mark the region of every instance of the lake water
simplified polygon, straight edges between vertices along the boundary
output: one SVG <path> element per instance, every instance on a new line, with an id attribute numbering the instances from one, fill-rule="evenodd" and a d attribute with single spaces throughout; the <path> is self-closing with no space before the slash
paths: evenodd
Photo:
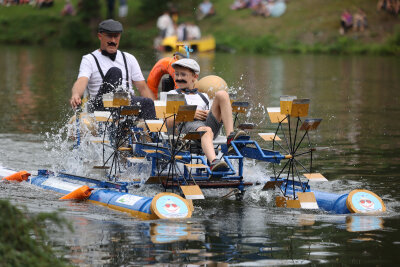
<path id="1" fill-rule="evenodd" d="M 337 193 L 347 193 L 354 189 L 368 189 L 379 195 L 387 207 L 387 213 L 372 216 L 336 215 L 318 211 L 275 208 L 273 194 L 256 186 L 248 189 L 243 201 L 219 198 L 224 192 L 217 190 L 207 193 L 208 199 L 195 202 L 195 210 L 191 219 L 179 221 L 141 221 L 124 214 L 87 203 L 59 202 L 59 195 L 25 184 L 12 184 L 0 183 L 0 198 L 10 199 L 13 203 L 26 206 L 31 213 L 63 209 L 62 214 L 72 222 L 75 232 L 52 227 L 49 231 L 54 247 L 76 264 L 82 266 L 135 266 L 161 264 L 186 265 L 232 266 L 341 265 L 391 265 L 400 262 L 400 258 L 397 254 L 400 247 L 400 198 L 396 188 L 400 183 L 400 74 L 400 60 L 395 57 L 304 55 L 237 55 L 216 53 L 197 56 L 203 76 L 213 74 L 223 77 L 239 99 L 251 102 L 249 113 L 239 120 L 257 124 L 252 136 L 264 146 L 269 147 L 255 133 L 273 131 L 277 125 L 270 124 L 265 108 L 279 106 L 279 96 L 284 95 L 296 95 L 301 98 L 311 98 L 309 117 L 324 119 L 318 129 L 310 135 L 314 145 L 326 148 L 317 152 L 314 167 L 330 181 L 317 186 L 318 190 Z M 77 76 L 80 60 L 85 51 L 17 47 L 3 48 L 0 57 L 0 166 L 18 170 L 56 169 L 67 166 L 75 172 L 88 172 L 80 160 L 70 157 L 69 144 L 63 141 L 60 130 L 73 113 L 68 104 L 71 88 Z M 245 169 L 245 178 L 254 179 L 272 172 L 272 165 L 250 162 Z M 136 56 L 146 77 L 159 56 L 151 52 L 129 51 Z M 143 189 L 143 193 L 157 193 L 152 189 Z"/>

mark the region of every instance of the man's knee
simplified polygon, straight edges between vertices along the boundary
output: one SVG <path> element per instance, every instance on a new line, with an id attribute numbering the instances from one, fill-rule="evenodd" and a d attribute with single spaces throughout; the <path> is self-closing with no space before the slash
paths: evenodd
<path id="1" fill-rule="evenodd" d="M 204 134 L 211 135 L 213 138 L 214 134 L 211 128 L 207 126 L 203 126 L 201 127 L 200 127 L 196 130 L 199 131 L 203 131 L 207 132 Z"/>
<path id="2" fill-rule="evenodd" d="M 143 106 L 148 107 L 154 107 L 154 101 L 150 98 L 144 97 L 142 101 Z"/>
<path id="3" fill-rule="evenodd" d="M 220 100 L 224 100 L 228 99 L 229 101 L 229 95 L 226 91 L 222 90 L 221 90 L 217 92 L 215 96 L 216 98 Z"/>

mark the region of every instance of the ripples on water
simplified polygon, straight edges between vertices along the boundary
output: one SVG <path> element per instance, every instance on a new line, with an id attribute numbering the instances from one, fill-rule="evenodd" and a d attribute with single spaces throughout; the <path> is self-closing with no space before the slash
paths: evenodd
<path id="1" fill-rule="evenodd" d="M 223 199 L 217 197 L 227 194 L 228 190 L 211 190 L 205 193 L 207 200 L 196 201 L 192 219 L 171 222 L 162 220 L 143 222 L 122 213 L 87 203 L 58 202 L 60 195 L 40 189 L 25 183 L 20 184 L 0 183 L 0 197 L 25 206 L 33 213 L 63 209 L 62 214 L 72 222 L 75 230 L 72 234 L 65 229 L 49 228 L 54 247 L 69 258 L 75 264 L 82 266 L 168 264 L 189 264 L 202 265 L 216 263 L 243 266 L 275 266 L 279 265 L 338 264 L 348 265 L 359 264 L 383 265 L 398 262 L 397 251 L 400 245 L 398 230 L 400 205 L 397 189 L 399 174 L 399 124 L 396 119 L 399 114 L 399 81 L 397 73 L 385 70 L 386 79 L 379 75 L 367 59 L 352 57 L 348 59 L 320 56 L 283 56 L 261 57 L 217 54 L 216 58 L 199 59 L 204 75 L 215 73 L 225 78 L 240 100 L 250 100 L 252 107 L 243 120 L 256 123 L 260 132 L 275 130 L 266 117 L 266 106 L 279 106 L 279 95 L 292 94 L 312 98 L 310 113 L 324 118 L 319 130 L 313 134 L 313 142 L 328 149 L 318 152 L 315 167 L 331 180 L 313 187 L 321 191 L 345 193 L 358 188 L 369 189 L 382 197 L 388 210 L 385 214 L 373 216 L 328 214 L 321 211 L 287 210 L 274 207 L 274 197 L 277 192 L 261 191 L 261 186 L 249 187 L 242 202 L 233 198 Z M 38 57 L 50 62 L 61 55 L 49 57 L 37 51 L 23 50 L 9 51 L 8 56 L 21 63 L 28 62 L 35 68 L 23 76 L 16 67 L 13 72 L 24 77 L 7 83 L 5 92 L 0 90 L 0 95 L 8 103 L 15 103 L 13 92 L 17 88 L 38 94 L 34 101 L 25 106 L 26 110 L 9 123 L 7 114 L 19 105 L 2 106 L 0 120 L 0 165 L 18 170 L 23 168 L 33 172 L 39 169 L 61 170 L 65 169 L 72 173 L 96 176 L 89 167 L 98 163 L 101 156 L 92 144 L 83 143 L 80 150 L 71 150 L 72 142 L 66 142 L 66 129 L 61 128 L 58 123 L 68 109 L 60 99 L 67 99 L 81 58 L 79 53 L 73 56 L 66 70 L 63 62 L 53 62 L 58 68 L 41 70 L 35 62 Z M 246 161 L 246 180 L 255 181 L 273 172 L 269 164 Z M 388 59 L 372 58 L 377 68 L 383 64 L 392 64 L 392 69 L 398 69 L 398 64 Z M 138 195 L 153 195 L 160 189 L 154 186 L 138 189 Z M 47 72 L 52 77 L 46 88 L 42 74 Z M 52 100 L 49 106 L 42 98 Z M 371 105 L 377 114 L 369 112 Z M 216 67 L 209 69 L 207 63 Z M 352 83 L 351 79 L 362 82 Z"/>

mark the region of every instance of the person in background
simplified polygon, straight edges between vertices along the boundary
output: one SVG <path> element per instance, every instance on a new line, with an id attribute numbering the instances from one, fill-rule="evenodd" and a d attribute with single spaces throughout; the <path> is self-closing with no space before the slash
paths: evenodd
<path id="1" fill-rule="evenodd" d="M 350 12 L 346 9 L 345 9 L 341 15 L 341 19 L 340 24 L 341 25 L 340 32 L 341 35 L 345 34 L 348 30 L 352 28 L 353 24 L 353 18 Z"/>
<path id="2" fill-rule="evenodd" d="M 120 0 L 119 3 L 119 12 L 118 14 L 120 18 L 125 18 L 128 14 L 128 7 L 127 0 Z"/>
<path id="3" fill-rule="evenodd" d="M 210 163 L 210 167 L 211 171 L 220 171 L 228 169 L 227 163 L 217 158 L 214 150 L 213 141 L 218 135 L 223 124 L 227 135 L 227 145 L 230 146 L 232 141 L 247 134 L 243 131 L 233 131 L 233 123 L 231 102 L 228 93 L 222 90 L 216 93 L 211 107 L 209 107 L 209 96 L 198 91 L 194 86 L 199 76 L 200 71 L 200 67 L 195 60 L 189 58 L 185 58 L 176 61 L 171 65 L 175 70 L 175 82 L 178 89 L 168 92 L 168 94 L 185 94 L 186 103 L 190 105 L 197 105 L 197 109 L 195 115 L 195 121 L 179 125 L 182 135 L 192 131 L 205 131 L 205 133 L 201 138 L 201 146 L 204 153 Z M 174 120 L 172 117 L 167 119 L 167 126 L 170 130 L 174 125 Z"/>
<path id="4" fill-rule="evenodd" d="M 81 99 L 86 89 L 89 93 L 88 110 L 103 110 L 102 96 L 103 94 L 115 91 L 117 87 L 122 86 L 132 94 L 131 103 L 135 104 L 139 103 L 142 111 L 140 116 L 145 119 L 155 119 L 154 99 L 154 95 L 147 86 L 139 65 L 135 57 L 128 53 L 118 50 L 119 43 L 123 29 L 122 25 L 120 22 L 109 19 L 100 23 L 98 27 L 98 38 L 100 42 L 100 48 L 84 56 L 83 57 L 80 66 L 78 78 L 73 86 L 70 100 L 70 104 L 73 108 L 77 108 L 82 103 Z M 133 85 L 135 85 L 141 96 L 134 96 Z"/>
<path id="5" fill-rule="evenodd" d="M 210 1 L 211 0 L 204 0 L 199 6 L 197 10 L 196 15 L 197 19 L 200 20 L 208 16 L 212 16 L 215 15 L 215 11 L 213 5 Z"/>
<path id="6" fill-rule="evenodd" d="M 249 0 L 235 0 L 233 4 L 229 7 L 233 10 L 236 10 L 248 8 L 249 6 Z"/>
<path id="7" fill-rule="evenodd" d="M 187 22 L 186 24 L 187 40 L 193 40 L 200 39 L 201 37 L 201 31 L 199 27 L 195 24 L 191 22 Z"/>
<path id="8" fill-rule="evenodd" d="M 355 14 L 354 12 L 354 17 L 353 30 L 358 31 L 359 31 L 363 32 L 368 25 L 367 20 L 367 18 L 365 12 L 360 8 L 359 7 Z"/>
<path id="9" fill-rule="evenodd" d="M 66 2 L 61 12 L 61 15 L 64 16 L 71 16 L 75 15 L 75 10 L 70 0 L 66 0 L 65 2 Z"/>
<path id="10" fill-rule="evenodd" d="M 157 27 L 160 31 L 160 37 L 163 38 L 175 35 L 176 29 L 175 31 L 174 23 L 172 19 L 169 11 L 165 11 L 157 20 Z"/>

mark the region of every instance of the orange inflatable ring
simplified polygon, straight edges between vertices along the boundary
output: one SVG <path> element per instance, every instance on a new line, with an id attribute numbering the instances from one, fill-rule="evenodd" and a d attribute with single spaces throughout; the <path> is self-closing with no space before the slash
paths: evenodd
<path id="1" fill-rule="evenodd" d="M 166 57 L 161 59 L 154 65 L 154 66 L 150 72 L 147 80 L 147 84 L 150 89 L 157 98 L 158 92 L 158 86 L 162 77 L 164 74 L 168 74 L 172 76 L 172 78 L 174 78 L 174 74 L 175 72 L 171 64 L 178 60 L 174 57 Z"/>

